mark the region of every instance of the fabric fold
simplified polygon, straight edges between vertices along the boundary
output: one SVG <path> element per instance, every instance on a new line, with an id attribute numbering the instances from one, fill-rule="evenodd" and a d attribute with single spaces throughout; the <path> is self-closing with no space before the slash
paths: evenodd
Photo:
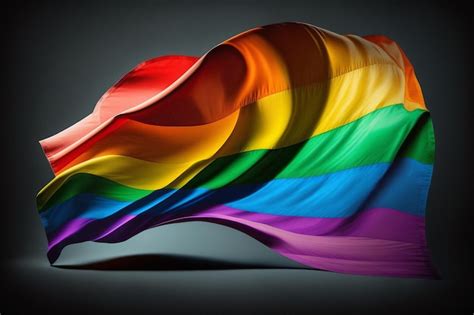
<path id="1" fill-rule="evenodd" d="M 48 238 L 48 257 L 53 264 L 65 246 L 85 241 L 106 242 L 121 242 L 147 229 L 166 224 L 197 220 L 225 225 L 248 234 L 280 254 L 312 268 L 354 274 L 411 277 L 437 277 L 436 271 L 431 263 L 425 237 L 425 211 L 434 160 L 434 134 L 431 119 L 412 65 L 402 50 L 395 42 L 383 36 L 340 35 L 305 23 L 282 23 L 255 28 L 235 36 L 214 47 L 201 57 L 175 56 L 158 57 L 141 63 L 106 92 L 90 115 L 67 129 L 39 142 L 56 176 L 37 195 L 38 210 Z"/>

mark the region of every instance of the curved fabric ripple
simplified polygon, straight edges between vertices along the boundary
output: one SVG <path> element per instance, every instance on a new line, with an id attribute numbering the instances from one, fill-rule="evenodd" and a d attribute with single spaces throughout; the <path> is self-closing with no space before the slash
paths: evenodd
<path id="1" fill-rule="evenodd" d="M 297 23 L 287 23 L 254 29 L 234 37 L 215 47 L 197 61 L 191 60 L 183 64 L 180 58 L 178 73 L 195 61 L 185 73 L 163 90 L 152 89 L 152 96 L 138 104 L 130 101 L 131 106 L 111 115 L 95 115 L 85 129 L 82 122 L 72 127 L 76 132 L 61 134 L 42 140 L 41 144 L 56 174 L 81 152 L 89 148 L 105 135 L 112 133 L 129 119 L 151 124 L 170 126 L 177 126 L 203 124 L 218 120 L 255 101 L 278 92 L 315 83 L 320 83 L 354 70 L 373 65 L 392 65 L 407 70 L 408 64 L 401 65 L 393 61 L 392 55 L 365 40 L 351 36 L 342 36 L 320 29 Z M 422 98 L 417 98 L 415 103 L 398 101 L 392 103 L 404 103 L 409 108 L 425 108 Z M 161 73 L 152 70 L 141 80 L 150 81 Z M 99 102 L 94 112 L 100 112 L 103 102 Z M 81 133 L 80 137 L 68 137 L 72 133 Z M 322 95 L 327 94 L 328 87 L 323 87 Z M 208 105 L 209 101 L 213 103 L 212 111 Z M 395 84 L 395 78 L 391 78 L 390 83 Z M 384 80 L 379 76 L 377 81 Z M 390 73 L 386 71 L 385 78 Z M 146 86 L 153 86 L 152 82 Z"/>
<path id="2" fill-rule="evenodd" d="M 259 27 L 235 36 L 214 47 L 202 57 L 164 56 L 141 63 L 105 93 L 89 116 L 62 132 L 39 142 L 56 176 L 37 196 L 38 209 L 48 238 L 48 258 L 52 264 L 67 245 L 85 241 L 121 242 L 149 228 L 165 224 L 196 220 L 222 224 L 246 233 L 282 255 L 313 268 L 353 274 L 417 277 L 433 277 L 437 275 L 430 261 L 425 236 L 425 209 L 434 161 L 434 139 L 432 123 L 412 66 L 398 44 L 383 36 L 340 35 L 303 23 L 285 23 Z"/>

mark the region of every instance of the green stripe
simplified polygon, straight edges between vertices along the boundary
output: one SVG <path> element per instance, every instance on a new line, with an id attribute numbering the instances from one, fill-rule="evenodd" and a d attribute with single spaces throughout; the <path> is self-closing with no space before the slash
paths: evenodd
<path id="1" fill-rule="evenodd" d="M 431 121 L 428 115 L 423 119 L 419 119 L 426 111 L 420 110 L 406 111 L 401 103 L 374 111 L 357 120 L 319 135 L 300 143 L 280 149 L 248 151 L 216 159 L 183 187 L 190 188 L 201 187 L 211 189 L 237 184 L 264 182 L 276 178 L 289 178 L 317 176 L 350 168 L 384 162 L 391 162 L 400 150 L 403 156 L 412 158 L 424 163 L 432 163 L 433 155 L 431 145 L 426 140 L 432 130 Z M 151 190 L 141 190 L 126 186 L 104 178 L 89 174 L 76 174 L 63 184 L 49 200 L 43 200 L 40 195 L 36 201 L 41 212 L 80 193 L 92 193 L 116 200 L 133 201 L 141 198 L 152 192 Z"/>
<path id="2" fill-rule="evenodd" d="M 411 157 L 417 160 L 422 163 L 429 164 L 433 164 L 434 160 L 435 148 L 434 131 L 431 118 L 428 113 L 420 118 L 408 136 L 403 145 L 400 149 L 399 155 L 405 157 Z"/>
<path id="3" fill-rule="evenodd" d="M 86 173 L 79 173 L 72 176 L 54 193 L 50 199 L 45 202 L 40 195 L 37 198 L 37 203 L 39 211 L 41 212 L 56 204 L 61 203 L 71 198 L 79 193 L 92 193 L 108 197 L 108 198 L 120 201 L 132 201 L 137 200 L 147 195 L 153 191 L 151 190 L 145 190 L 129 187 L 108 179 L 98 176 Z"/>

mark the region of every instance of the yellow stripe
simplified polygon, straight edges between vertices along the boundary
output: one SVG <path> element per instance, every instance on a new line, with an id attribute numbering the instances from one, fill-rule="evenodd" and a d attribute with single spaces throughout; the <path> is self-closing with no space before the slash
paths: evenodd
<path id="1" fill-rule="evenodd" d="M 177 188 L 181 187 L 208 164 L 218 157 L 250 150 L 279 148 L 299 142 L 355 120 L 377 109 L 390 105 L 404 102 L 404 74 L 396 64 L 375 64 L 358 69 L 331 79 L 327 83 L 308 86 L 273 94 L 243 108 L 237 113 L 235 125 L 226 142 L 210 143 L 214 148 L 203 148 L 204 155 L 196 151 L 186 159 L 190 162 L 182 163 L 170 163 L 150 162 L 123 156 L 111 155 L 92 159 L 77 165 L 63 172 L 40 191 L 48 199 L 67 178 L 77 173 L 88 173 L 100 176 L 134 188 L 144 189 Z M 407 107 L 409 111 L 423 106 L 418 105 Z M 208 156 L 210 151 L 216 152 L 213 156 Z"/>

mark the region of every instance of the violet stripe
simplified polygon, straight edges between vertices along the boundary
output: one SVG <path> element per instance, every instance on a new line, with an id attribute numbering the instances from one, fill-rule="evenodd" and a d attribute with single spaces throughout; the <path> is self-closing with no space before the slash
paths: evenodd
<path id="1" fill-rule="evenodd" d="M 193 216 L 180 218 L 166 222 L 171 223 L 199 220 L 207 221 L 228 226 L 241 231 L 256 239 L 282 255 L 313 268 L 345 273 L 355 274 L 378 275 L 404 277 L 421 277 L 432 278 L 437 276 L 430 262 L 426 244 L 416 244 L 404 242 L 363 237 L 343 236 L 323 236 L 303 235 L 283 230 L 264 224 L 218 214 L 200 214 Z"/>
<path id="2" fill-rule="evenodd" d="M 299 223 L 288 217 L 278 220 L 277 216 L 254 214 L 250 217 L 247 212 L 225 207 L 217 207 L 187 216 L 180 215 L 152 217 L 145 214 L 136 216 L 109 217 L 102 220 L 76 219 L 53 235 L 49 235 L 50 245 L 48 256 L 52 262 L 57 259 L 62 249 L 69 244 L 90 240 L 113 243 L 123 241 L 146 229 L 159 225 L 196 220 L 213 222 L 234 228 L 248 234 L 281 254 L 311 267 L 340 272 L 400 276 L 431 275 L 433 272 L 429 263 L 424 240 L 421 236 L 423 231 L 423 225 L 418 225 L 419 235 L 413 234 L 411 241 L 399 231 L 407 230 L 405 224 L 423 224 L 423 218 L 405 214 L 412 217 L 398 217 L 399 211 L 388 209 L 370 209 L 351 219 L 330 219 L 298 218 L 298 220 L 310 220 L 316 225 L 312 235 L 285 231 L 294 228 Z M 382 231 L 375 227 L 381 222 L 376 220 L 386 220 L 390 222 Z M 306 221 L 301 229 L 310 230 L 311 224 Z M 393 236 L 400 238 L 406 237 L 405 241 L 387 238 Z M 326 220 L 330 220 L 327 228 L 323 227 Z M 385 240 L 376 236 L 385 236 Z M 313 235 L 319 233 L 325 235 Z"/>
<path id="3" fill-rule="evenodd" d="M 314 235 L 353 236 L 360 236 L 401 241 L 413 243 L 421 243 L 425 242 L 424 233 L 425 226 L 424 217 L 410 214 L 396 210 L 384 208 L 375 208 L 362 211 L 348 218 L 311 218 L 296 216 L 282 216 L 251 212 L 220 205 L 195 213 L 201 215 L 220 214 L 255 222 L 266 224 L 274 227 L 301 234 Z M 95 238 L 102 238 L 135 217 L 134 215 L 127 215 L 117 219 L 117 222 L 112 225 L 108 226 L 104 233 Z M 77 222 L 82 222 L 81 219 L 75 219 L 64 227 L 59 234 L 59 240 L 67 236 L 77 229 L 76 226 L 82 226 Z M 82 219 L 86 222 L 92 221 L 92 219 Z M 167 219 L 177 218 L 179 216 L 174 216 Z M 54 244 L 59 241 L 55 239 L 52 243 Z M 157 224 L 161 224 L 163 220 L 159 220 Z"/>
<path id="4" fill-rule="evenodd" d="M 300 234 L 315 235 L 350 236 L 361 236 L 374 238 L 394 240 L 413 243 L 421 243 L 425 242 L 425 217 L 419 216 L 396 210 L 387 208 L 376 208 L 364 210 L 357 213 L 350 217 L 340 218 L 321 218 L 294 216 L 283 216 L 252 212 L 233 208 L 222 205 L 198 212 L 199 215 L 216 214 L 220 214 L 255 222 L 266 224 L 281 229 Z"/>

